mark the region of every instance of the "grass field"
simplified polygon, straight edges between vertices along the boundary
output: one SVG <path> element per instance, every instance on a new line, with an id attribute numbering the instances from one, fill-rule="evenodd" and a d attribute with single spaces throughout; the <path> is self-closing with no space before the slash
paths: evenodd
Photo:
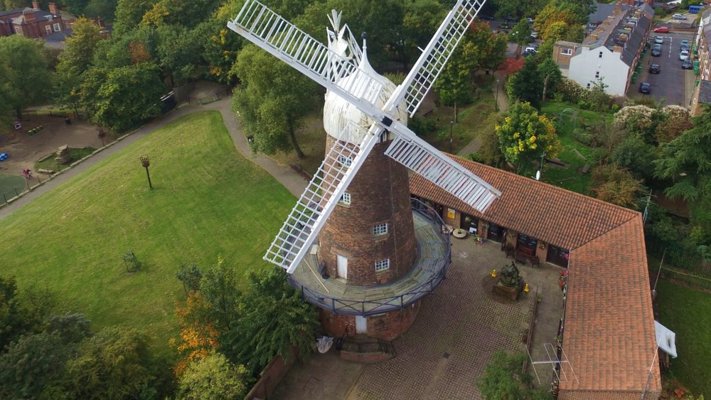
<path id="1" fill-rule="evenodd" d="M 183 289 L 175 274 L 180 264 L 194 262 L 203 267 L 213 265 L 220 256 L 237 269 L 240 277 L 255 269 L 268 267 L 260 258 L 294 201 L 291 194 L 269 175 L 238 154 L 217 112 L 204 112 L 183 118 L 120 151 L 0 222 L 0 253 L 3 257 L 1 274 L 16 276 L 20 287 L 33 285 L 52 290 L 66 308 L 87 314 L 96 326 L 123 325 L 137 328 L 149 335 L 156 346 L 165 346 L 168 338 L 176 330 L 174 314 L 175 301 L 183 298 Z M 131 248 L 145 267 L 141 272 L 127 274 L 122 257 Z M 151 162 L 150 169 L 154 190 L 149 190 L 144 169 L 139 162 L 139 155 L 149 155 Z"/>
<path id="2" fill-rule="evenodd" d="M 69 164 L 73 162 L 81 159 L 87 156 L 92 153 L 95 149 L 91 147 L 85 147 L 83 148 L 70 148 L 68 149 L 70 157 L 70 160 L 68 164 L 62 164 L 56 161 L 56 154 L 52 154 L 39 161 L 35 163 L 35 170 L 43 169 L 57 172 L 67 168 Z"/>
<path id="3" fill-rule="evenodd" d="M 551 164 L 547 164 L 542 175 L 542 180 L 555 185 L 580 193 L 589 194 L 590 190 L 590 173 L 582 174 L 581 171 L 585 165 L 593 166 L 597 160 L 596 149 L 585 145 L 574 138 L 573 131 L 577 128 L 586 130 L 594 124 L 606 120 L 611 121 L 613 115 L 586 110 L 582 110 L 571 104 L 551 101 L 544 104 L 541 111 L 555 121 L 558 135 L 562 145 L 562 150 L 558 157 L 567 166 L 561 167 Z"/>
<path id="4" fill-rule="evenodd" d="M 658 294 L 659 322 L 676 333 L 676 342 L 678 358 L 671 361 L 671 372 L 673 376 L 697 395 L 702 394 L 708 399 L 711 394 L 711 295 L 679 286 L 660 279 L 657 289 Z"/>

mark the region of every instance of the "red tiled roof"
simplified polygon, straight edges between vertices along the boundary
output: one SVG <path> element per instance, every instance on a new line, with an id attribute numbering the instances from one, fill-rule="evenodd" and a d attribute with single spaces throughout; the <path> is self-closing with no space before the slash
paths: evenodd
<path id="1" fill-rule="evenodd" d="M 641 389 L 648 385 L 647 390 L 651 393 L 658 393 L 661 389 L 658 361 L 654 358 L 657 352 L 652 304 L 641 216 L 638 216 L 570 253 L 567 298 L 563 347 L 578 380 L 568 379 L 560 383 L 560 390 L 581 391 L 600 390 L 614 392 L 636 392 L 639 399 Z M 652 375 L 649 380 L 650 366 Z"/>
<path id="2" fill-rule="evenodd" d="M 536 238 L 559 247 L 572 250 L 605 233 L 636 216 L 638 212 L 608 203 L 554 186 L 478 163 L 453 157 L 460 164 L 502 192 L 501 198 L 495 200 L 483 215 L 468 205 L 416 174 L 410 175 L 410 190 L 413 195 L 435 201 L 461 211 Z"/>
<path id="3" fill-rule="evenodd" d="M 653 359 L 657 351 L 642 219 L 640 213 L 547 184 L 467 160 L 455 158 L 463 166 L 502 192 L 501 197 L 493 202 L 483 215 L 418 175 L 410 175 L 410 189 L 412 194 L 458 210 L 570 250 L 567 302 L 564 329 L 563 348 L 572 368 L 576 377 L 567 369 L 567 379 L 560 382 L 561 398 L 617 399 L 638 398 L 645 386 L 652 396 L 646 398 L 657 398 L 661 388 L 658 363 Z M 648 372 L 651 366 L 652 372 L 651 379 Z"/>

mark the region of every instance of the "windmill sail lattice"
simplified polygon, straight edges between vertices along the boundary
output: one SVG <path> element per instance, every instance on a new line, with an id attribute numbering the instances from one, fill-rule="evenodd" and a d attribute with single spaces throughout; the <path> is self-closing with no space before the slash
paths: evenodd
<path id="1" fill-rule="evenodd" d="M 481 179 L 459 165 L 419 138 L 403 124 L 393 117 L 402 103 L 410 114 L 414 114 L 485 0 L 458 0 L 438 29 L 402 85 L 398 86 L 382 107 L 377 105 L 385 89 L 382 82 L 357 64 L 360 54 L 351 37 L 349 44 L 353 57 L 346 57 L 331 50 L 256 0 L 246 0 L 237 17 L 228 23 L 228 27 L 355 106 L 374 121 L 359 145 L 340 141 L 331 149 L 284 224 L 265 256 L 266 260 L 283 267 L 292 273 L 299 264 L 318 235 L 326 220 L 376 143 L 386 130 L 395 134 L 396 139 L 388 149 L 386 154 L 478 210 L 483 212 L 500 193 Z"/>

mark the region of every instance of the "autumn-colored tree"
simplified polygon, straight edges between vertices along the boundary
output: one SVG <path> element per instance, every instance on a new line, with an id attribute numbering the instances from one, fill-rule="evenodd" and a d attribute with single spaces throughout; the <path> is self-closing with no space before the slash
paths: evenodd
<path id="1" fill-rule="evenodd" d="M 210 314 L 209 306 L 205 301 L 200 292 L 193 291 L 189 293 L 185 303 L 176 307 L 176 314 L 180 328 L 178 340 L 172 339 L 171 343 L 178 351 L 182 357 L 176 364 L 174 369 L 177 376 L 181 375 L 190 363 L 203 358 L 209 355 L 217 349 L 219 333 L 209 321 L 207 316 Z"/>
<path id="2" fill-rule="evenodd" d="M 518 102 L 513 104 L 504 118 L 495 128 L 501 150 L 507 162 L 515 166 L 518 173 L 527 175 L 536 168 L 541 157 L 556 157 L 560 151 L 561 145 L 552 122 L 544 115 L 540 115 L 528 102 Z"/>
<path id="3" fill-rule="evenodd" d="M 622 168 L 615 164 L 608 164 L 594 168 L 592 174 L 593 187 L 592 191 L 598 199 L 621 206 L 636 209 L 640 195 L 643 188 L 640 180 L 635 179 L 633 175 L 626 169 Z"/>
<path id="4" fill-rule="evenodd" d="M 203 358 L 191 361 L 179 379 L 177 400 L 201 400 L 234 399 L 242 398 L 248 389 L 249 377 L 247 369 L 242 365 L 233 365 L 223 354 L 213 352 Z"/>

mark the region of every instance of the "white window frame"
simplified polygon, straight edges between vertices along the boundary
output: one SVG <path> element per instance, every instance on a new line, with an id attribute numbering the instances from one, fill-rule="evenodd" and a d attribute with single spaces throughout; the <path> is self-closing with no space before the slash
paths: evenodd
<path id="1" fill-rule="evenodd" d="M 340 204 L 347 206 L 351 205 L 351 194 L 347 192 L 345 192 L 341 195 L 341 199 L 339 201 Z"/>
<path id="2" fill-rule="evenodd" d="M 595 73 L 595 78 L 599 78 L 600 77 L 600 73 L 601 72 L 597 71 Z"/>
<path id="3" fill-rule="evenodd" d="M 53 27 L 54 32 L 60 32 L 61 30 L 61 25 L 59 23 L 55 23 L 54 22 Z"/>
<path id="4" fill-rule="evenodd" d="M 45 26 L 45 33 L 48 35 L 52 33 L 52 27 L 48 24 L 46 25 Z"/>
<path id="5" fill-rule="evenodd" d="M 562 48 L 560 52 L 563 55 L 569 56 L 573 54 L 573 50 L 569 48 Z"/>
<path id="6" fill-rule="evenodd" d="M 372 232 L 374 236 L 380 236 L 387 235 L 389 231 L 389 224 L 387 223 L 380 223 L 382 224 L 377 224 L 372 228 Z"/>
<path id="7" fill-rule="evenodd" d="M 388 270 L 390 266 L 390 259 L 388 258 L 389 259 L 385 259 L 377 261 L 376 261 L 374 265 L 376 273 L 377 272 L 382 272 Z"/>

